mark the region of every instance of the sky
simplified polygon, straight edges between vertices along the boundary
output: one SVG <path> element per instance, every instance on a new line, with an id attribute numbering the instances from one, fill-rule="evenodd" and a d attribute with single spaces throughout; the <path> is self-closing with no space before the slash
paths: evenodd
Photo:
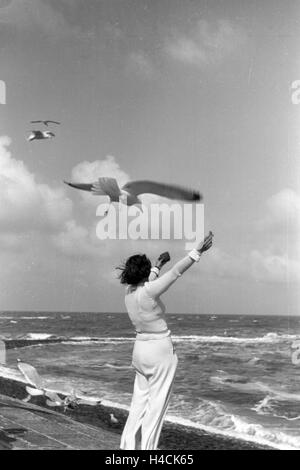
<path id="1" fill-rule="evenodd" d="M 300 105 L 292 103 L 292 83 L 300 78 L 300 9 L 298 1 L 184 0 L 12 0 L 0 0 L 0 79 L 6 83 L 6 104 L 0 104 L 0 310 L 26 310 L 124 312 L 124 290 L 116 277 L 115 267 L 134 253 L 147 253 L 153 262 L 162 251 L 169 250 L 173 263 L 185 255 L 185 240 L 99 240 L 96 235 L 98 199 L 64 186 L 63 180 L 95 181 L 100 176 L 115 177 L 120 184 L 130 180 L 145 179 L 181 184 L 200 190 L 204 197 L 205 231 L 214 231 L 214 247 L 164 296 L 168 311 L 182 313 L 299 315 L 300 251 L 300 163 Z M 52 119 L 62 122 L 53 129 L 56 135 L 52 140 L 27 142 L 26 138 L 33 127 L 30 120 Z"/>

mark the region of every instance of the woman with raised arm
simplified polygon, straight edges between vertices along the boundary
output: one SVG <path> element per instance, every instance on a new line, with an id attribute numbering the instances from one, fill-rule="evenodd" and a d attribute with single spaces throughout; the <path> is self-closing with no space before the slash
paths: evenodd
<path id="1" fill-rule="evenodd" d="M 135 255 L 128 258 L 125 264 L 121 269 L 120 282 L 127 285 L 125 298 L 125 302 L 129 317 L 136 331 L 136 339 L 133 350 L 132 365 L 136 373 L 132 400 L 129 415 L 121 439 L 120 448 L 126 450 L 137 450 L 139 443 L 142 450 L 156 450 L 163 422 L 167 409 L 178 360 L 172 343 L 171 334 L 167 326 L 165 315 L 165 307 L 160 298 L 161 294 L 167 291 L 181 275 L 195 263 L 199 261 L 201 254 L 206 251 L 212 246 L 213 235 L 210 231 L 208 236 L 194 249 L 178 262 L 167 272 L 159 278 L 160 269 L 170 258 L 168 253 L 163 253 L 159 258 L 155 267 L 151 268 L 151 261 L 144 255 Z"/>

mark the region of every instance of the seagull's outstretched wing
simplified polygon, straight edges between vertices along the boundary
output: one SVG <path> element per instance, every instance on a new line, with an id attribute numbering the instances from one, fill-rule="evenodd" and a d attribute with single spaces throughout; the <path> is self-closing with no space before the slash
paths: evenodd
<path id="1" fill-rule="evenodd" d="M 65 181 L 63 182 L 71 187 L 82 190 L 88 191 L 92 191 L 93 184 L 83 183 L 73 183 Z"/>
<path id="2" fill-rule="evenodd" d="M 41 123 L 45 125 L 46 126 L 48 126 L 48 123 L 60 124 L 61 123 L 56 121 L 50 120 L 37 120 L 33 121 L 29 121 L 32 123 Z"/>
<path id="3" fill-rule="evenodd" d="M 43 139 L 44 137 L 42 132 L 40 131 L 32 130 L 31 133 L 27 139 L 29 141 L 35 140 L 38 139 Z"/>
<path id="4" fill-rule="evenodd" d="M 40 389 L 42 388 L 42 381 L 38 373 L 34 367 L 28 364 L 23 362 L 18 362 L 18 367 L 21 372 L 28 382 L 37 388 Z"/>
<path id="5" fill-rule="evenodd" d="M 176 185 L 172 185 L 145 180 L 137 181 L 130 182 L 125 184 L 122 189 L 128 192 L 137 196 L 141 194 L 148 193 L 154 194 L 171 199 L 179 200 L 194 201 L 200 201 L 202 198 L 201 194 L 197 191 L 196 191 Z"/>
<path id="6" fill-rule="evenodd" d="M 92 194 L 95 195 L 105 195 L 109 196 L 112 201 L 119 201 L 119 198 L 121 194 L 121 192 L 117 182 L 115 178 L 105 177 L 100 177 L 97 182 L 93 184 L 92 189 Z"/>

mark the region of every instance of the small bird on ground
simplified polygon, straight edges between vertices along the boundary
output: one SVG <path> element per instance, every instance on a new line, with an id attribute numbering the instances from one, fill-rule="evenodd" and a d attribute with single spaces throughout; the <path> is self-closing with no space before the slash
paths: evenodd
<path id="1" fill-rule="evenodd" d="M 110 416 L 111 423 L 115 424 L 119 423 L 118 419 L 115 417 L 113 413 L 111 413 Z"/>

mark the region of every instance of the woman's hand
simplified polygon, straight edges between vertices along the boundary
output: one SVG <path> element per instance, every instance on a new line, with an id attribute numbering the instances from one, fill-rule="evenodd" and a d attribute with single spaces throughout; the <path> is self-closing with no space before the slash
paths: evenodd
<path id="1" fill-rule="evenodd" d="M 205 237 L 204 241 L 199 244 L 196 248 L 199 253 L 202 253 L 210 249 L 212 245 L 213 241 L 213 236 L 214 236 L 212 232 L 210 231 L 208 235 Z"/>
<path id="2" fill-rule="evenodd" d="M 169 252 L 163 252 L 158 258 L 156 264 L 155 262 L 155 266 L 159 268 L 160 269 L 168 262 L 169 262 L 171 258 L 170 257 Z"/>

